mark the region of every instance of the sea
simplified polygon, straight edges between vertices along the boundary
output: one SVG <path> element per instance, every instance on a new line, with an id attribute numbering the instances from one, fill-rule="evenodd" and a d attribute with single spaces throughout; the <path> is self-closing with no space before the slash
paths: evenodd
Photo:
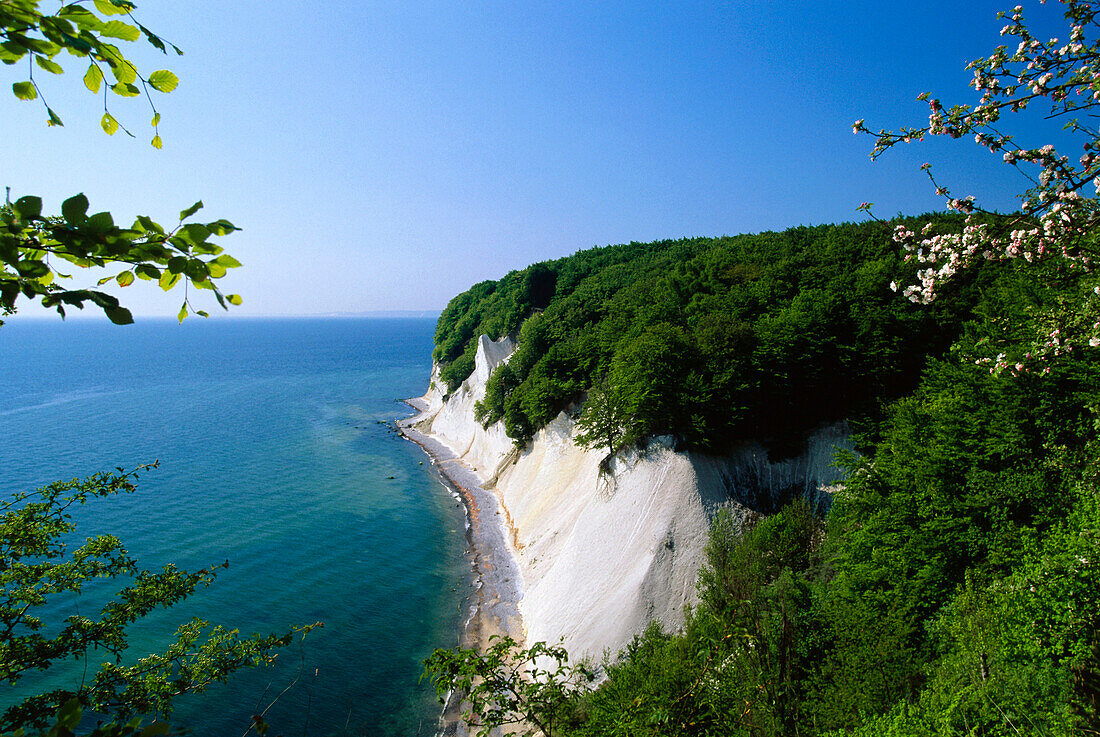
<path id="1" fill-rule="evenodd" d="M 422 450 L 396 433 L 392 423 L 413 413 L 400 399 L 424 394 L 430 376 L 433 318 L 334 318 L 141 320 L 127 327 L 87 320 L 22 319 L 16 314 L 0 328 L 0 499 L 56 481 L 159 461 L 158 467 L 141 472 L 136 493 L 95 500 L 74 510 L 70 549 L 91 535 L 116 534 L 142 568 L 155 571 L 170 563 L 190 570 L 227 561 L 213 585 L 132 625 L 125 664 L 170 643 L 177 626 L 195 617 L 245 633 L 279 633 L 318 622 L 324 623 L 279 652 L 274 666 L 243 670 L 203 694 L 179 696 L 169 722 L 195 736 L 245 735 L 255 714 L 263 713 L 274 735 L 432 735 L 441 710 L 422 663 L 435 647 L 453 647 L 459 640 L 472 587 L 463 506 L 445 485 Z M 66 661 L 0 690 L 0 709 L 27 694 L 79 685 L 111 654 L 93 650 L 86 659 Z M 97 581 L 78 597 L 59 598 L 42 609 L 50 628 L 72 613 L 94 614 L 122 582 Z"/>

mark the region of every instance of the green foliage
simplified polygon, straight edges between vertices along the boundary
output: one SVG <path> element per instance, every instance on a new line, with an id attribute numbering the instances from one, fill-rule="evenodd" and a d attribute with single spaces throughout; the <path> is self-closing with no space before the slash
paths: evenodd
<path id="1" fill-rule="evenodd" d="M 1096 701 L 1100 671 L 1099 615 L 1100 579 L 1096 562 L 1100 547 L 1100 510 L 1094 485 L 1079 486 L 1074 511 L 1044 538 L 1027 544 L 1023 562 L 1010 575 L 999 579 L 970 572 L 929 628 L 942 655 L 931 663 L 927 684 L 913 700 L 898 703 L 889 712 L 860 726 L 852 735 L 982 734 L 991 736 L 1029 734 L 1066 736 L 1090 733 L 1100 725 Z"/>
<path id="2" fill-rule="evenodd" d="M 48 104 L 34 74 L 36 67 L 54 75 L 63 74 L 62 54 L 88 60 L 88 66 L 83 76 L 83 83 L 94 95 L 104 86 L 121 98 L 144 95 L 153 113 L 154 147 L 161 148 L 158 127 L 160 118 L 149 89 L 168 94 L 178 86 L 178 78 L 169 70 L 156 70 L 143 77 L 136 65 L 111 41 L 138 42 L 143 36 L 147 43 L 164 54 L 169 47 L 177 54 L 182 55 L 182 51 L 141 24 L 131 15 L 136 6 L 128 0 L 96 0 L 90 5 L 80 0 L 64 2 L 52 13 L 41 11 L 39 0 L 4 0 L 0 5 L 0 62 L 12 66 L 26 60 L 29 79 L 12 84 L 13 95 L 22 100 L 41 100 L 47 114 L 47 126 L 61 126 L 62 121 Z M 104 96 L 105 111 L 101 121 L 102 129 L 110 136 L 120 129 L 132 136 L 107 109 Z M 108 17 L 125 15 L 129 22 Z M 109 74 L 113 83 L 107 81 Z"/>
<path id="3" fill-rule="evenodd" d="M 1030 340 L 1037 313 L 1027 306 L 1077 288 L 1072 280 L 1035 286 L 1016 264 L 991 264 L 956 276 L 922 316 L 881 287 L 905 268 L 875 244 L 837 238 L 858 228 L 788 230 L 703 252 L 712 274 L 731 285 L 723 292 L 701 277 L 673 296 L 687 272 L 698 273 L 692 243 L 664 244 L 669 251 L 640 249 L 637 258 L 660 264 L 660 274 L 631 273 L 632 259 L 620 258 L 599 275 L 570 280 L 559 274 L 555 301 L 526 320 L 519 332 L 519 346 L 479 409 L 484 422 L 501 414 L 509 432 L 533 432 L 558 403 L 589 394 L 578 419 L 583 442 L 610 450 L 633 437 L 674 428 L 681 439 L 701 446 L 700 434 L 768 433 L 774 450 L 797 451 L 797 433 L 826 417 L 862 415 L 861 456 L 846 458 L 848 474 L 823 523 L 799 500 L 739 530 L 727 514 L 717 517 L 700 580 L 700 602 L 679 634 L 649 629 L 607 665 L 608 678 L 596 691 L 575 694 L 560 734 L 605 735 L 1037 734 L 1070 735 L 1097 728 L 1100 675 L 1099 602 L 1100 519 L 1095 488 L 1100 475 L 1100 365 L 1094 350 L 1068 351 L 1042 372 L 1013 374 L 974 357 L 978 346 Z M 841 277 L 822 252 L 850 259 Z M 711 406 L 734 417 L 730 426 L 706 413 Z M 573 318 L 588 320 L 583 330 L 569 332 Z M 751 247 L 770 257 L 753 261 Z"/>
<path id="4" fill-rule="evenodd" d="M 591 736 L 613 735 L 619 737 L 671 735 L 736 735 L 737 716 L 724 709 L 727 699 L 716 676 L 723 671 L 732 647 L 731 642 L 743 634 L 717 629 L 708 632 L 706 637 L 677 637 L 664 633 L 654 622 L 624 649 L 616 662 L 605 664 L 607 679 L 597 690 L 579 697 L 575 720 L 564 733 Z"/>
<path id="5" fill-rule="evenodd" d="M 72 278 L 57 266 L 87 268 L 124 266 L 118 274 L 100 278 L 99 285 L 112 281 L 127 287 L 137 278 L 155 281 L 167 291 L 183 280 L 186 292 L 179 315 L 181 320 L 189 313 L 208 316 L 190 304 L 189 287 L 211 291 L 222 308 L 241 303 L 239 295 L 223 295 L 216 282 L 239 263 L 209 238 L 228 234 L 238 229 L 226 219 L 207 223 L 183 223 L 202 207 L 201 201 L 181 212 L 178 225 L 169 231 L 146 216 L 139 216 L 129 228 L 116 226 L 110 212 L 88 214 L 89 202 L 82 193 L 63 201 L 60 216 L 43 215 L 43 203 L 38 196 L 24 196 L 11 203 L 10 191 L 0 211 L 0 317 L 15 313 L 19 299 L 39 300 L 64 316 L 66 305 L 81 308 L 88 302 L 98 307 L 116 324 L 132 323 L 132 315 L 115 297 L 92 288 L 63 288 L 57 280 Z M 30 80 L 13 83 L 15 97 L 25 100 L 43 99 L 50 126 L 63 124 L 46 102 L 33 73 L 36 67 L 53 74 L 62 74 L 61 53 L 89 60 L 83 81 L 90 92 L 97 94 L 104 85 L 123 98 L 144 94 L 152 110 L 153 147 L 163 147 L 158 128 L 161 117 L 148 90 L 170 93 L 178 84 L 178 77 L 168 70 L 155 70 L 145 78 L 111 40 L 134 42 L 142 38 L 164 54 L 170 46 L 178 55 L 183 52 L 136 21 L 132 15 L 135 5 L 127 0 L 63 1 L 54 14 L 41 12 L 39 0 L 3 0 L 0 4 L 0 61 L 10 66 L 26 60 Z M 101 127 L 109 135 L 121 130 L 129 134 L 107 107 L 105 95 Z M 126 16 L 127 22 L 108 16 Z"/>
<path id="6" fill-rule="evenodd" d="M 701 605 L 688 616 L 683 635 L 664 634 L 655 623 L 631 643 L 607 669 L 607 680 L 599 689 L 578 699 L 576 734 L 588 735 L 795 735 L 805 732 L 802 693 L 808 672 L 816 661 L 817 624 L 812 615 L 809 575 L 820 547 L 821 526 L 806 503 L 796 500 L 771 517 L 758 519 L 744 534 L 727 511 L 716 517 L 707 548 L 707 563 L 700 575 Z"/>
<path id="7" fill-rule="evenodd" d="M 914 385 L 927 354 L 946 350 L 975 301 L 982 274 L 960 282 L 953 295 L 929 312 L 897 299 L 887 286 L 912 270 L 898 259 L 888 229 L 874 223 L 810 228 L 732 238 L 667 241 L 593 249 L 507 275 L 497 282 L 482 282 L 451 301 L 437 324 L 434 358 L 443 365 L 442 376 L 451 392 L 473 371 L 478 335 L 519 339 L 508 373 L 498 371 L 491 377 L 477 416 L 484 424 L 503 419 L 508 435 L 522 442 L 560 412 L 587 396 L 598 383 L 615 395 L 625 411 L 617 442 L 628 442 L 652 434 L 672 434 L 691 447 L 720 448 L 726 442 L 764 436 L 780 454 L 794 452 L 806 431 L 826 420 L 876 418 L 880 399 L 899 395 Z M 937 217 L 946 228 L 959 219 Z M 608 434 L 601 431 L 598 444 L 607 446 Z"/>
<path id="8" fill-rule="evenodd" d="M 10 733 L 4 733 L 2 737 L 75 737 L 80 726 L 82 716 L 84 711 L 78 699 L 74 698 L 62 704 L 58 710 L 52 724 L 46 728 L 27 731 L 21 727 Z M 155 737 L 170 733 L 170 725 L 163 721 L 154 721 L 144 726 L 141 718 L 137 717 L 125 723 L 113 722 L 106 724 L 97 724 L 91 731 L 81 730 L 80 734 L 84 737 Z"/>
<path id="9" fill-rule="evenodd" d="M 139 216 L 129 228 L 116 226 L 109 212 L 88 214 L 89 202 L 82 193 L 63 201 L 60 216 L 42 216 L 42 199 L 28 195 L 0 207 L 0 316 L 16 313 L 20 299 L 36 300 L 64 316 L 66 307 L 83 308 L 88 302 L 98 307 L 116 324 L 133 323 L 132 315 L 114 296 L 91 288 L 65 288 L 58 282 L 72 277 L 59 269 L 60 263 L 81 268 L 122 268 L 117 274 L 99 279 L 100 286 L 112 280 L 122 287 L 131 286 L 136 279 L 156 282 L 166 292 L 181 282 L 200 290 L 210 290 L 222 308 L 241 303 L 237 295 L 224 295 L 216 283 L 231 268 L 239 267 L 239 262 L 211 240 L 211 236 L 224 236 L 238 229 L 225 219 L 204 223 L 184 223 L 202 207 L 201 201 L 180 213 L 180 220 L 174 228 L 166 229 L 146 216 Z M 190 297 L 185 295 L 181 320 L 190 306 Z M 205 311 L 191 309 L 204 317 Z"/>
<path id="10" fill-rule="evenodd" d="M 14 685 L 29 672 L 47 670 L 66 660 L 89 658 L 99 652 L 108 658 L 89 679 L 82 678 L 70 688 L 28 697 L 0 715 L 0 731 L 45 726 L 55 710 L 75 699 L 80 706 L 121 719 L 144 714 L 169 715 L 173 698 L 185 692 L 200 692 L 239 668 L 269 662 L 274 649 L 290 643 L 293 633 L 242 638 L 236 633 L 195 618 L 177 629 L 175 641 L 162 653 L 149 655 L 129 665 L 123 662 L 128 643 L 127 627 L 156 609 L 168 607 L 214 581 L 218 567 L 189 572 L 168 564 L 159 573 L 142 570 L 114 535 L 95 535 L 73 551 L 65 545 L 75 530 L 70 510 L 96 498 L 134 492 L 137 472 L 100 473 L 86 479 L 55 483 L 34 492 L 18 494 L 0 504 L 0 629 L 6 634 L 0 644 L 0 681 Z M 127 582 L 103 606 L 97 615 L 72 614 L 57 622 L 42 618 L 50 603 L 80 593 L 95 580 L 102 587 L 102 578 Z"/>
<path id="11" fill-rule="evenodd" d="M 465 717 L 471 727 L 481 727 L 477 734 L 486 737 L 500 727 L 514 727 L 524 730 L 519 734 L 530 735 L 535 733 L 533 727 L 549 737 L 568 714 L 570 698 L 581 692 L 592 679 L 592 674 L 582 666 L 570 665 L 565 649 L 539 642 L 525 649 L 508 636 L 493 636 L 485 653 L 472 649 L 437 649 L 425 662 L 425 675 L 433 684 L 442 703 L 456 690 L 466 701 L 470 708 Z"/>
<path id="12" fill-rule="evenodd" d="M 671 307 L 646 306 L 661 318 L 636 329 L 626 321 L 612 332 L 631 337 L 609 353 L 562 365 L 567 346 L 601 346 L 599 327 L 557 343 L 565 320 L 553 304 L 525 322 L 501 392 L 506 426 L 533 427 L 522 388 L 535 378 L 578 382 L 578 366 L 591 366 L 597 379 L 578 421 L 586 442 L 608 449 L 673 417 L 681 426 L 706 404 L 684 401 L 713 384 L 713 376 L 746 377 L 777 414 L 773 432 L 823 414 L 828 406 L 852 411 L 861 407 L 860 389 L 837 379 L 852 368 L 874 386 L 865 397 L 882 402 L 872 432 L 865 434 L 860 456 L 846 458 L 847 476 L 823 523 L 799 500 L 741 530 L 726 513 L 716 518 L 699 583 L 700 601 L 681 633 L 667 634 L 653 626 L 607 665 L 608 678 L 596 691 L 575 694 L 560 734 L 609 735 L 1033 734 L 1070 735 L 1098 729 L 1100 546 L 1100 364 L 1093 350 L 1067 352 L 1043 372 L 1014 375 L 973 358 L 977 343 L 1012 339 L 999 323 L 1009 306 L 1026 304 L 1038 291 L 1013 265 L 991 265 L 953 280 L 931 309 L 952 325 L 953 345 L 941 354 L 929 341 L 907 348 L 903 344 L 928 327 L 918 317 L 885 305 L 863 312 L 839 290 L 799 291 L 793 283 L 814 267 L 812 259 L 764 284 L 768 266 L 735 260 L 727 274 L 743 286 L 723 298 L 753 305 L 751 311 L 724 311 L 705 291 L 686 299 L 698 320 L 675 323 Z M 785 382 L 831 388 L 833 393 L 810 412 L 794 406 L 764 374 L 765 367 Z M 855 265 L 848 278 L 871 285 L 893 274 L 888 258 Z M 876 373 L 871 357 L 904 359 L 917 376 L 910 390 L 904 372 Z M 1034 313 L 1020 309 L 1017 341 L 1028 341 Z M 866 357 L 845 352 L 854 334 L 858 344 L 872 347 Z M 749 399 L 728 406 L 760 419 Z M 1050 295 L 1073 284 L 1044 284 Z"/>
<path id="13" fill-rule="evenodd" d="M 576 423 L 579 432 L 575 435 L 575 441 L 580 445 L 586 447 L 605 447 L 609 455 L 614 454 L 620 445 L 634 440 L 632 415 L 630 411 L 627 398 L 619 386 L 604 381 L 592 388 L 585 401 L 584 408 Z"/>

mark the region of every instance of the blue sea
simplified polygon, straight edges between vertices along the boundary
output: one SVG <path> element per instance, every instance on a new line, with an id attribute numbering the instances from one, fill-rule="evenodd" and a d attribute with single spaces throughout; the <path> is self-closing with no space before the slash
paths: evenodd
<path id="1" fill-rule="evenodd" d="M 441 482 L 422 450 L 394 433 L 389 423 L 413 413 L 398 399 L 423 394 L 430 375 L 433 319 L 233 319 L 143 320 L 126 328 L 92 321 L 24 320 L 14 315 L 0 330 L 0 437 L 0 495 L 101 471 L 159 461 L 159 468 L 141 474 L 136 494 L 93 501 L 76 511 L 77 537 L 106 533 L 118 535 L 143 568 L 155 570 L 171 562 L 190 570 L 229 560 L 213 586 L 133 626 L 131 658 L 169 642 L 177 625 L 195 616 L 247 632 L 280 632 L 319 620 L 325 624 L 281 652 L 275 667 L 244 671 L 204 694 L 179 698 L 171 722 L 199 736 L 244 735 L 253 714 L 265 710 L 274 735 L 431 735 L 440 710 L 429 684 L 420 680 L 423 659 L 435 648 L 457 644 L 470 586 L 462 507 Z M 4 706 L 19 694 L 78 684 L 86 671 L 81 659 L 0 690 Z M 94 589 L 77 601 L 59 602 L 51 614 L 97 610 L 103 591 Z M 90 674 L 105 654 L 93 652 L 86 663 Z"/>

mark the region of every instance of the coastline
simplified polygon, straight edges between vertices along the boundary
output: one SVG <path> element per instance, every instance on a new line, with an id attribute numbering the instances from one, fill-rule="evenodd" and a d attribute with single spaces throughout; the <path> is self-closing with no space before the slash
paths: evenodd
<path id="1" fill-rule="evenodd" d="M 518 604 L 523 595 L 520 572 L 508 540 L 508 520 L 496 495 L 485 488 L 485 480 L 458 458 L 450 447 L 415 427 L 425 419 L 427 404 L 421 397 L 401 400 L 417 411 L 417 415 L 397 421 L 396 425 L 402 437 L 420 446 L 428 456 L 441 479 L 462 501 L 466 514 L 466 537 L 471 559 L 474 587 L 469 604 L 470 614 L 463 629 L 460 646 L 485 651 L 492 637 L 506 635 L 523 645 L 525 639 L 523 623 Z M 441 735 L 460 734 L 461 702 L 449 697 L 441 717 Z"/>

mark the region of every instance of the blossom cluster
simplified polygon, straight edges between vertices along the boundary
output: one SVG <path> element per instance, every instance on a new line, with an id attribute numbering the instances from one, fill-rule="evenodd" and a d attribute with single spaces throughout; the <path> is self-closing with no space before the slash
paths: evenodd
<path id="1" fill-rule="evenodd" d="M 930 223 L 916 234 L 903 224 L 896 227 L 893 238 L 906 249 L 908 259 L 918 266 L 916 283 L 904 287 L 903 294 L 916 303 L 933 302 L 943 284 L 962 270 L 982 261 L 1016 259 L 1044 273 L 1051 271 L 1090 276 L 1095 270 L 1100 217 L 1100 132 L 1073 118 L 1063 128 L 1082 142 L 1083 154 L 1075 160 L 1058 152 L 1052 143 L 1033 147 L 1019 146 L 1013 136 L 996 127 L 1003 113 L 1020 111 L 1041 100 L 1050 106 L 1049 118 L 1069 118 L 1081 111 L 1094 112 L 1100 105 L 1100 0 L 1061 0 L 1069 27 L 1068 42 L 1037 39 L 1028 29 L 1021 4 L 999 15 L 1007 20 L 1000 34 L 1018 39 L 1014 49 L 999 45 L 991 56 L 970 62 L 971 86 L 981 95 L 978 104 L 947 107 L 926 92 L 917 97 L 930 107 L 927 126 L 872 132 L 861 119 L 853 124 L 853 131 L 876 136 L 872 159 L 897 144 L 923 140 L 926 136 L 973 137 L 974 142 L 994 153 L 1028 179 L 1031 185 L 1020 195 L 1020 210 L 1010 217 L 996 216 L 980 207 L 973 196 L 958 198 L 934 179 L 929 163 L 921 166 L 948 208 L 967 215 L 961 232 L 934 233 Z M 1088 293 L 1080 304 L 1067 306 L 1060 315 L 1046 315 L 1044 332 L 1022 361 L 1001 356 L 990 360 L 991 370 L 1019 372 L 1036 356 L 1061 355 L 1072 350 L 1074 345 L 1100 347 L 1100 320 L 1084 319 L 1100 309 L 1094 294 Z"/>
<path id="2" fill-rule="evenodd" d="M 990 221 L 979 221 L 977 209 L 970 198 L 949 200 L 948 208 L 968 214 L 964 226 L 959 232 L 932 233 L 932 223 L 927 224 L 918 236 L 904 225 L 895 227 L 894 238 L 907 252 L 906 260 L 918 264 L 917 283 L 906 287 L 903 292 L 912 302 L 929 303 L 935 299 L 938 287 L 962 269 L 981 261 L 1021 259 L 1028 263 L 1055 262 L 1062 268 L 1090 271 L 1095 267 L 1090 238 L 1100 223 L 1096 199 L 1085 198 L 1075 191 L 1058 192 L 1054 202 L 1034 215 L 1019 215 L 995 226 Z"/>

